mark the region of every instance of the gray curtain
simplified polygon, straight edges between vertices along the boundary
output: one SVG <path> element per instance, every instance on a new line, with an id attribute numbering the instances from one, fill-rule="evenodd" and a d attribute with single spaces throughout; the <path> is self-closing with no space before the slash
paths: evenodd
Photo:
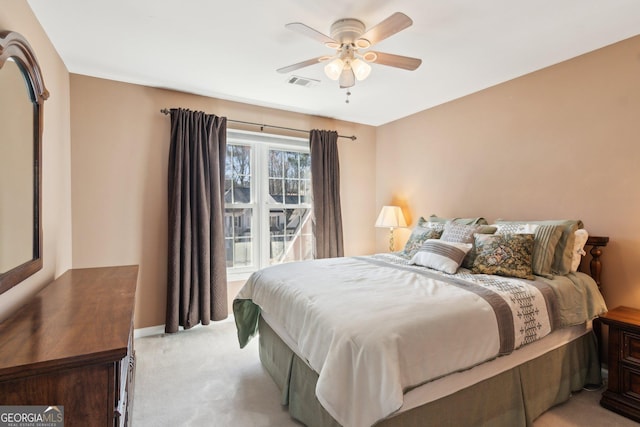
<path id="1" fill-rule="evenodd" d="M 167 313 L 165 329 L 167 333 L 177 332 L 180 325 L 187 329 L 201 323 L 206 326 L 212 320 L 220 320 L 228 317 L 227 294 L 226 261 L 224 239 L 224 185 L 226 145 L 226 118 L 183 109 L 171 109 L 171 137 L 168 178 L 169 192 Z"/>
<path id="2" fill-rule="evenodd" d="M 337 141 L 338 135 L 336 131 L 314 130 L 310 132 L 311 171 L 314 219 L 313 226 L 315 241 L 315 258 L 344 257 L 340 194 L 340 177 Z"/>

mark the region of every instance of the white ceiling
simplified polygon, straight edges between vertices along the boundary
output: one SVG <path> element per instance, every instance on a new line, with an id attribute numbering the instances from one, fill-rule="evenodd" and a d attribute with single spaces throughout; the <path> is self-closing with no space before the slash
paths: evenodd
<path id="1" fill-rule="evenodd" d="M 640 33 L 640 0 L 634 0 L 329 0 L 49 0 L 28 0 L 32 8 L 70 72 L 114 80 L 175 90 L 377 126 L 531 72 L 630 37 Z M 301 22 L 329 35 L 331 22 L 348 17 L 360 19 L 369 28 L 397 11 L 403 12 L 413 19 L 414 25 L 375 45 L 375 50 L 421 58 L 424 63 L 414 72 L 374 64 L 370 77 L 351 88 L 350 104 L 345 103 L 346 91 L 324 76 L 322 64 L 317 64 L 286 75 L 277 73 L 275 69 L 332 52 L 319 42 L 284 28 L 288 22 Z M 308 88 L 285 83 L 290 74 L 321 80 L 317 86 Z"/>

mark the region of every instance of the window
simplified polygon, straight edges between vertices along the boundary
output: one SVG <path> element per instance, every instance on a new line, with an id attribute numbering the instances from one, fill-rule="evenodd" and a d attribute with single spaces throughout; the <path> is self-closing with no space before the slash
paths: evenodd
<path id="1" fill-rule="evenodd" d="M 225 239 L 228 273 L 232 280 L 239 279 L 260 268 L 269 265 L 312 258 L 313 242 L 311 219 L 311 208 L 310 154 L 307 140 L 236 131 L 227 131 L 227 155 L 225 169 Z"/>

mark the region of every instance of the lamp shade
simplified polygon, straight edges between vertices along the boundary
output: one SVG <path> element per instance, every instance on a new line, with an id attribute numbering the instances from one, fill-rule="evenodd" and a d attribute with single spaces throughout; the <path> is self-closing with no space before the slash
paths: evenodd
<path id="1" fill-rule="evenodd" d="M 400 207 L 396 206 L 383 206 L 375 224 L 376 227 L 392 228 L 401 227 L 406 227 L 407 225 L 404 216 Z"/>
<path id="2" fill-rule="evenodd" d="M 355 82 L 355 76 L 353 71 L 351 68 L 347 68 L 345 67 L 340 75 L 339 80 L 339 84 L 340 88 L 348 88 L 354 86 Z"/>
<path id="3" fill-rule="evenodd" d="M 325 73 L 330 79 L 334 80 L 338 80 L 343 70 L 344 62 L 340 58 L 336 58 L 327 64 L 324 68 Z"/>
<path id="4" fill-rule="evenodd" d="M 354 73 L 357 80 L 360 81 L 366 79 L 369 75 L 371 71 L 371 66 L 365 62 L 360 59 L 356 58 L 351 63 L 351 67 Z"/>

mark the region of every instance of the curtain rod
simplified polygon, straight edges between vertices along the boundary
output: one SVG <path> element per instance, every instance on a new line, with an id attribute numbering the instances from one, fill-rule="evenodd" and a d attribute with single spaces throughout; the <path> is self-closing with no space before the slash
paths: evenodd
<path id="1" fill-rule="evenodd" d="M 279 126 L 263 124 L 252 122 L 243 121 L 227 119 L 228 122 L 256 126 L 260 126 L 261 132 L 265 127 L 278 129 L 305 133 L 309 134 L 311 131 L 305 130 Z M 346 138 L 354 141 L 358 138 L 354 135 L 350 136 L 338 135 L 339 138 Z M 160 112 L 166 115 L 170 115 L 170 110 L 165 108 L 160 110 Z"/>

